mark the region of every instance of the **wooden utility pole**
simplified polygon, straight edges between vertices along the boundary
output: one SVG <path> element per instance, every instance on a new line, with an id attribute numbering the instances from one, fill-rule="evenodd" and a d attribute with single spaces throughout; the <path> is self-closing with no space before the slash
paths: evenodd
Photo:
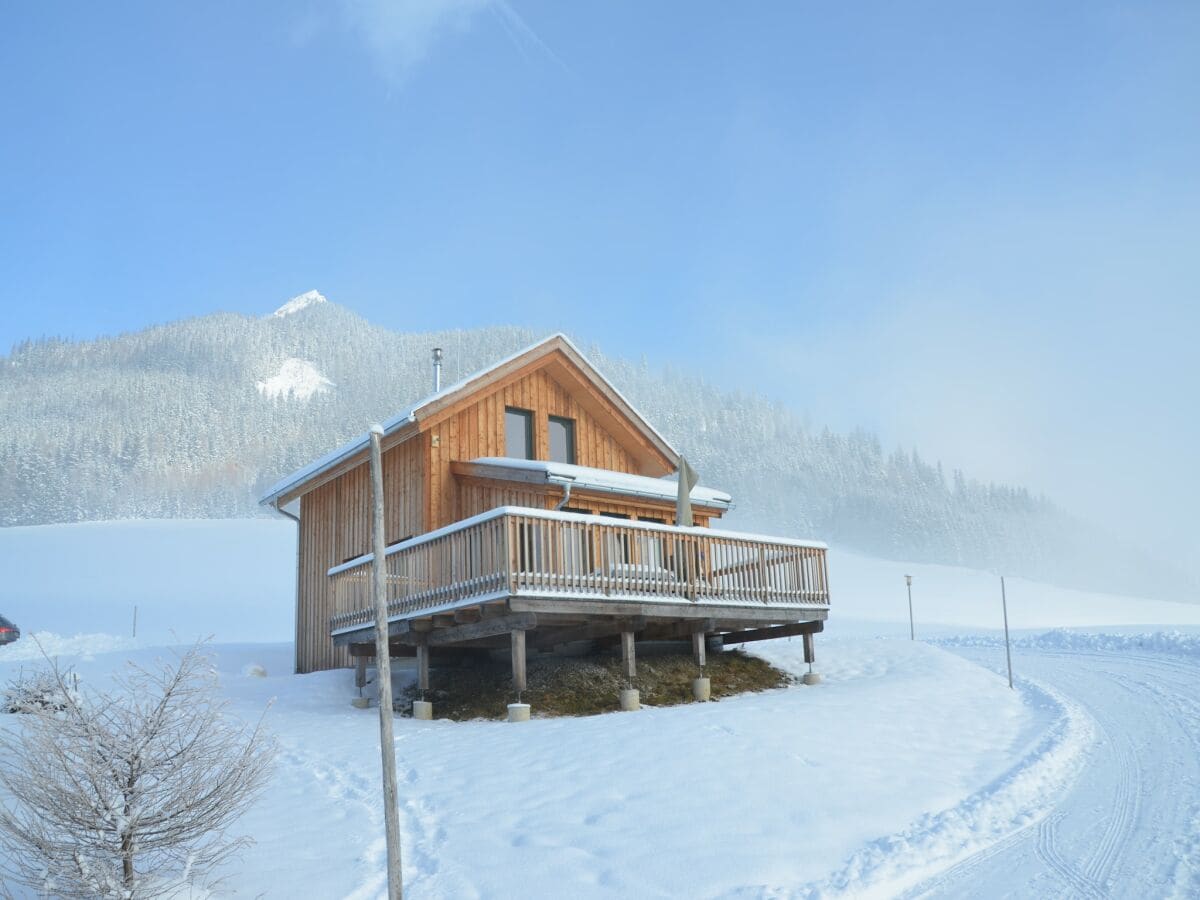
<path id="1" fill-rule="evenodd" d="M 389 900 L 401 900 L 403 894 L 400 833 L 398 813 L 392 691 L 386 587 L 386 550 L 383 481 L 381 446 L 382 428 L 376 424 L 370 431 L 370 471 L 373 501 L 372 544 L 373 555 L 372 568 L 374 595 L 376 635 L 376 657 L 379 692 L 380 742 L 383 774 L 383 799 L 387 856 L 388 890 Z"/>
<path id="2" fill-rule="evenodd" d="M 1004 576 L 1000 576 L 1002 593 L 1002 603 L 1004 622 L 1006 654 L 1008 673 L 1008 681 L 1010 689 L 1013 689 L 1013 681 L 1011 655 L 1008 624 L 1006 599 L 1005 580 Z"/>

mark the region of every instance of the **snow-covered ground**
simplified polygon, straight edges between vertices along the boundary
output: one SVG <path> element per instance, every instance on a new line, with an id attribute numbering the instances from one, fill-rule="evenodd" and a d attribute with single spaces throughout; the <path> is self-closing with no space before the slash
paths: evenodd
<path id="1" fill-rule="evenodd" d="M 410 897 L 762 897 L 938 895 L 960 896 L 1196 896 L 1200 891 L 1200 636 L 1200 606 L 1088 594 L 1012 579 L 1008 585 L 1018 691 L 1006 688 L 996 577 L 947 567 L 907 566 L 836 552 L 830 555 L 835 610 L 817 645 L 823 682 L 706 704 L 522 724 L 396 721 L 406 881 Z M 295 526 L 285 522 L 129 522 L 0 530 L 0 612 L 19 622 L 28 638 L 0 650 L 0 682 L 37 661 L 32 635 L 96 684 L 126 659 L 158 655 L 164 643 L 213 633 L 223 686 L 238 713 L 253 718 L 274 698 L 267 720 L 281 742 L 281 759 L 268 793 L 239 824 L 258 841 L 231 872 L 230 888 L 242 896 L 375 898 L 383 895 L 382 818 L 378 788 L 378 730 L 374 712 L 353 710 L 350 672 L 290 675 Z M 747 645 L 782 667 L 802 672 L 799 640 Z M 937 642 L 908 642 L 903 573 L 912 573 L 919 633 Z M 131 637 L 133 604 L 139 605 L 138 639 Z"/>

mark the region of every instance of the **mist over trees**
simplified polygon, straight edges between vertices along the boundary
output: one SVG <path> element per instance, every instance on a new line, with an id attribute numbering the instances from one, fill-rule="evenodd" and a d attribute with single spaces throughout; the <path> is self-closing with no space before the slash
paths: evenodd
<path id="1" fill-rule="evenodd" d="M 0 360 L 0 526 L 122 518 L 266 516 L 256 499 L 273 482 L 430 393 L 430 348 L 444 347 L 446 381 L 465 376 L 537 340 L 544 334 L 512 326 L 417 334 L 391 333 L 332 303 L 317 303 L 285 316 L 209 315 L 90 342 L 47 339 L 24 341 Z M 915 450 L 886 450 L 873 433 L 812 428 L 795 409 L 757 395 L 725 391 L 694 375 L 624 360 L 583 344 L 590 358 L 694 465 L 705 484 L 731 491 L 737 507 L 725 519 L 729 527 L 816 538 L 881 557 L 986 568 L 1077 586 L 1173 595 L 1196 581 L 1129 544 L 1075 519 L 1048 500 L 1020 487 L 983 482 L 920 457 Z M 304 360 L 334 384 L 307 396 L 259 390 L 290 359 Z"/>

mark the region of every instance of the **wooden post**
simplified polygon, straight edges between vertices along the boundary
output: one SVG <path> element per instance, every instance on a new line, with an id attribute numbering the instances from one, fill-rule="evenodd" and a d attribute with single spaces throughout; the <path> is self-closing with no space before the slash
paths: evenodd
<path id="1" fill-rule="evenodd" d="M 1001 576 L 1002 601 L 1005 635 L 1006 654 L 1008 673 L 1008 681 L 1010 689 L 1014 689 L 1013 684 L 1011 655 L 1008 623 L 1005 584 L 1005 577 Z"/>
<path id="2" fill-rule="evenodd" d="M 360 655 L 355 658 L 355 685 L 360 691 L 366 684 L 367 656 Z"/>
<path id="3" fill-rule="evenodd" d="M 519 697 L 522 692 L 526 690 L 526 635 L 524 630 L 514 629 L 511 633 L 511 643 L 512 669 L 514 689 Z"/>
<path id="4" fill-rule="evenodd" d="M 808 685 L 814 685 L 819 684 L 821 680 L 820 675 L 814 672 L 812 665 L 815 660 L 814 637 L 813 632 L 807 632 L 803 633 L 804 656 L 808 666 L 808 671 L 801 679 L 803 684 Z"/>
<path id="5" fill-rule="evenodd" d="M 631 680 L 636 677 L 636 661 L 634 632 L 630 631 L 621 631 L 621 640 L 623 671 L 626 678 Z"/>
<path id="6" fill-rule="evenodd" d="M 695 631 L 692 635 L 692 644 L 694 657 L 697 664 L 702 670 L 706 663 L 706 634 L 702 631 Z"/>
<path id="7" fill-rule="evenodd" d="M 912 595 L 911 591 L 912 579 L 912 575 L 905 575 L 908 599 L 908 603 L 910 618 L 910 640 L 915 640 L 915 631 L 913 615 Z"/>
<path id="8" fill-rule="evenodd" d="M 416 654 L 418 674 L 418 687 L 422 694 L 422 699 L 424 699 L 424 692 L 428 691 L 430 686 L 429 681 L 429 649 L 427 641 L 423 634 L 418 641 L 416 648 Z"/>
<path id="9" fill-rule="evenodd" d="M 392 691 L 386 588 L 386 547 L 381 443 L 382 427 L 377 425 L 370 431 L 370 471 L 373 501 L 372 536 L 373 553 L 372 570 L 374 594 L 377 668 L 379 683 L 380 746 L 383 775 L 383 806 L 387 854 L 388 900 L 403 900 L 400 834 L 397 801 L 397 791 Z"/>

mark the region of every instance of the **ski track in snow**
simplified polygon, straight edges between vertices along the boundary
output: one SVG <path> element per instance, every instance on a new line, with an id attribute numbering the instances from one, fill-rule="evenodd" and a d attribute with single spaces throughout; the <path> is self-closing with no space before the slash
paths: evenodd
<path id="1" fill-rule="evenodd" d="M 1054 800 L 1073 782 L 1081 766 L 1083 753 L 1094 738 L 1094 720 L 1077 704 L 1047 685 L 1024 680 L 1021 687 L 1029 702 L 1057 707 L 1059 714 L 1053 726 L 1032 751 L 1000 778 L 954 807 L 920 819 L 902 832 L 878 839 L 852 856 L 838 872 L 821 882 L 800 887 L 794 895 L 812 898 L 841 897 L 893 897 L 939 868 L 955 879 L 969 878 L 980 864 L 980 859 L 1002 852 L 1003 847 L 1026 838 L 1029 829 L 1052 812 Z"/>
<path id="2" fill-rule="evenodd" d="M 1080 701 L 1095 725 L 1095 743 L 1087 752 L 1087 765 L 1047 816 L 939 874 L 932 875 L 902 896 L 909 897 L 1018 897 L 1041 896 L 1093 898 L 1200 897 L 1200 715 L 1200 667 L 1192 659 L 1099 652 L 1071 651 L 1033 654 L 1021 661 Z"/>

